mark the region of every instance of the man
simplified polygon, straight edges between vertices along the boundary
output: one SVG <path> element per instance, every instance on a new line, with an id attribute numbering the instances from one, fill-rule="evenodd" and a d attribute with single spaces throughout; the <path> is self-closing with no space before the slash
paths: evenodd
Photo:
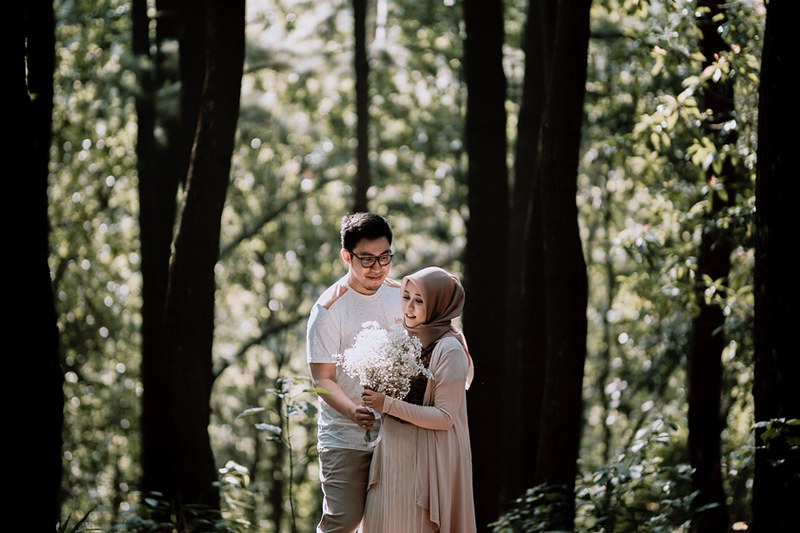
<path id="1" fill-rule="evenodd" d="M 398 282 L 387 278 L 392 258 L 392 231 L 386 219 L 373 213 L 356 213 L 343 217 L 341 224 L 341 258 L 348 266 L 348 273 L 322 293 L 311 310 L 307 330 L 307 359 L 314 386 L 322 389 L 318 422 L 318 446 L 323 503 L 322 516 L 317 526 L 317 533 L 353 533 L 362 521 L 372 452 L 371 444 L 365 441 L 365 431 L 379 425 L 371 411 L 361 404 L 361 385 L 337 367 L 334 357 L 350 347 L 365 321 L 377 321 L 384 329 L 402 323 L 401 301 Z"/>

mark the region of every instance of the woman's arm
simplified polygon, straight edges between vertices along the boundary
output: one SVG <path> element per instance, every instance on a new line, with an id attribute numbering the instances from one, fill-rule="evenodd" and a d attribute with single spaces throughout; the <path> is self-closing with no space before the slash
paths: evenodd
<path id="1" fill-rule="evenodd" d="M 431 363 L 433 395 L 430 406 L 417 405 L 389 397 L 371 390 L 365 390 L 362 396 L 365 404 L 383 413 L 391 415 L 426 429 L 441 430 L 449 429 L 453 423 L 454 416 L 462 410 L 466 401 L 465 384 L 468 368 L 468 361 L 462 346 L 456 341 L 448 342 L 442 346 L 437 346 L 435 351 L 442 349 L 438 356 L 434 353 Z M 445 343 L 444 339 L 439 343 Z"/>

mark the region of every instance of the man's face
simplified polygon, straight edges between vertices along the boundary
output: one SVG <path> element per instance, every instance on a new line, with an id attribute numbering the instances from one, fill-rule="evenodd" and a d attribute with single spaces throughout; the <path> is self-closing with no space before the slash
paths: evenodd
<path id="1" fill-rule="evenodd" d="M 341 254 L 344 261 L 349 264 L 349 284 L 357 291 L 363 294 L 373 294 L 378 290 L 389 273 L 391 261 L 391 250 L 388 238 L 382 237 L 374 240 L 363 239 L 358 242 L 352 251 L 342 250 Z M 363 265 L 372 263 L 367 267 Z"/>

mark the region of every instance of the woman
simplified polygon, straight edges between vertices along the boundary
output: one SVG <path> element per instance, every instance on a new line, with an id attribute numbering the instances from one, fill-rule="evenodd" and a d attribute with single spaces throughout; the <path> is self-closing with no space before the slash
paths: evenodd
<path id="1" fill-rule="evenodd" d="M 431 380 L 421 376 L 412 383 L 412 391 L 402 401 L 371 390 L 362 392 L 363 403 L 384 415 L 380 436 L 373 455 L 363 529 L 363 533 L 388 533 L 427 532 L 468 533 L 476 531 L 473 496 L 471 451 L 468 429 L 466 393 L 472 378 L 472 363 L 464 337 L 451 323 L 462 311 L 465 297 L 463 288 L 457 278 L 439 267 L 428 267 L 402 279 L 401 290 L 404 324 L 408 332 L 422 340 L 422 360 L 433 374 Z"/>

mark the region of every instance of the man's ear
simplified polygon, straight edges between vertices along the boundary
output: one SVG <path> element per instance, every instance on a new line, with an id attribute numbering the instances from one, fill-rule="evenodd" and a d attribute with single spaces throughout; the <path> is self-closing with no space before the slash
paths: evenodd
<path id="1" fill-rule="evenodd" d="M 344 262 L 348 264 L 349 265 L 351 261 L 351 256 L 348 250 L 347 250 L 343 248 L 340 251 L 340 255 Z"/>

